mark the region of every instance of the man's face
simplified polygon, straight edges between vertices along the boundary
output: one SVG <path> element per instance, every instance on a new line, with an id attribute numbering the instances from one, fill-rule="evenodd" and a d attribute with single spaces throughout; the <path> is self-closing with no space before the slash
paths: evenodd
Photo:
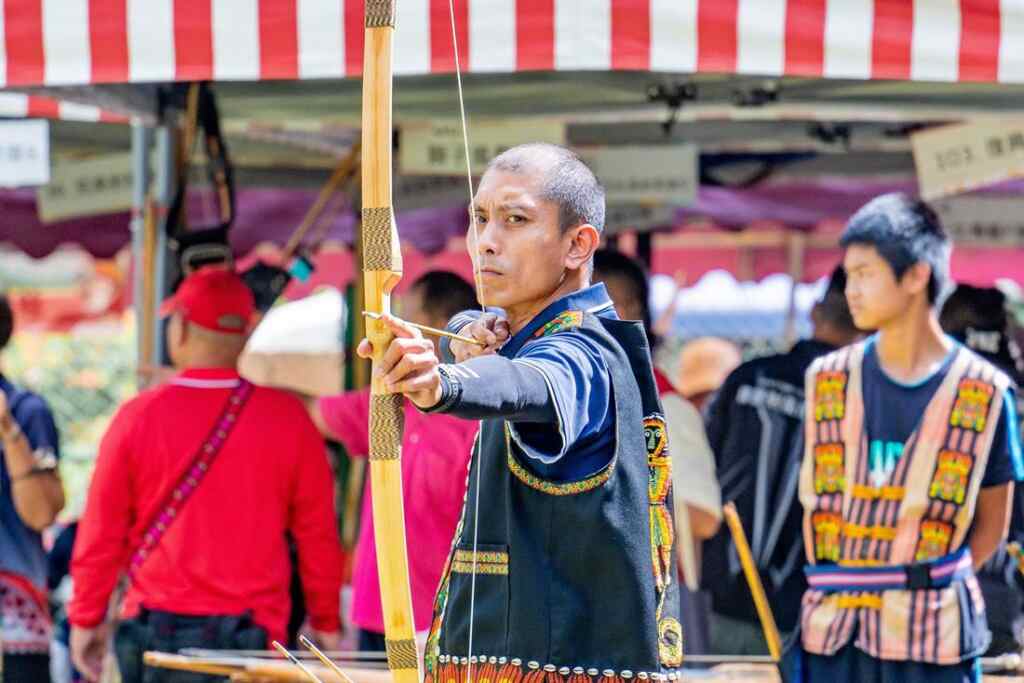
<path id="1" fill-rule="evenodd" d="M 635 289 L 625 277 L 612 276 L 608 277 L 599 272 L 595 272 L 594 279 L 595 283 L 603 282 L 613 303 L 619 318 L 625 320 L 643 320 L 643 311 L 641 303 L 638 299 Z"/>
<path id="2" fill-rule="evenodd" d="M 488 305 L 507 308 L 541 299 L 551 294 L 559 285 L 565 273 L 565 257 L 571 243 L 570 231 L 563 235 L 559 227 L 559 212 L 556 203 L 541 198 L 537 181 L 525 174 L 493 170 L 483 176 L 475 197 L 476 231 L 471 224 L 467 239 L 469 253 L 479 274 L 481 299 Z"/>
<path id="3" fill-rule="evenodd" d="M 846 248 L 844 266 L 847 276 L 845 292 L 853 320 L 858 329 L 876 331 L 908 309 L 912 295 L 904 281 L 910 278 L 897 279 L 892 268 L 873 245 L 853 244 Z"/>

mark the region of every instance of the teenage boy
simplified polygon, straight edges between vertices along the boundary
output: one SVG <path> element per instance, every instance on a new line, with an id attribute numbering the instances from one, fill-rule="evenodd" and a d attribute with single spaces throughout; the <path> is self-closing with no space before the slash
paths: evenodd
<path id="1" fill-rule="evenodd" d="M 923 203 L 896 193 L 876 198 L 853 216 L 842 235 L 849 307 L 857 328 L 879 331 L 864 342 L 841 349 L 815 361 L 806 377 L 805 451 L 800 483 L 808 583 L 800 616 L 801 646 L 787 663 L 791 674 L 813 681 L 980 681 L 977 661 L 991 640 L 974 571 L 992 554 L 1006 533 L 1014 483 L 1022 474 L 1013 396 L 1007 376 L 941 331 L 936 311 L 948 282 L 951 245 L 934 212 Z"/>

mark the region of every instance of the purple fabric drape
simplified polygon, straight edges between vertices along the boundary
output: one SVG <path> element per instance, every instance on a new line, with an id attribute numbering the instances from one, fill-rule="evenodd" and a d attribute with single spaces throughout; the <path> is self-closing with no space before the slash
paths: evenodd
<path id="1" fill-rule="evenodd" d="M 775 221 L 792 228 L 809 229 L 827 219 L 845 219 L 866 202 L 880 194 L 896 191 L 915 193 L 916 185 L 913 180 L 821 178 L 772 184 L 743 189 L 701 187 L 696 205 L 676 211 L 676 222 L 702 216 L 723 227 L 741 228 L 755 221 Z M 95 256 L 110 257 L 130 241 L 128 212 L 42 224 L 37 216 L 34 190 L 0 190 L 0 243 L 9 242 L 33 257 L 45 256 L 62 243 L 78 243 Z M 244 254 L 262 242 L 285 243 L 315 199 L 316 191 L 266 188 L 242 188 L 237 193 L 238 214 L 232 232 L 232 243 L 237 253 Z M 398 224 L 403 242 L 426 254 L 433 254 L 443 249 L 451 237 L 463 234 L 467 225 L 465 205 L 399 211 Z M 347 243 L 353 242 L 355 218 L 350 209 L 336 207 L 327 217 L 327 237 Z M 1024 181 L 1013 181 L 978 194 L 1003 195 L 1024 192 Z M 190 198 L 190 215 L 195 222 L 203 223 L 204 205 L 200 195 Z"/>

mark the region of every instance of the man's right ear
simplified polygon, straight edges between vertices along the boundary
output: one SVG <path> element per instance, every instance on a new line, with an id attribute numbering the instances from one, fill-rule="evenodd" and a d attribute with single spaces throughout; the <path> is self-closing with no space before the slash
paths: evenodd
<path id="1" fill-rule="evenodd" d="M 190 324 L 176 312 L 170 324 L 169 330 L 172 336 L 172 341 L 179 346 L 183 345 L 188 338 Z"/>
<path id="2" fill-rule="evenodd" d="M 899 284 L 911 293 L 926 292 L 931 278 L 932 268 L 927 262 L 919 261 L 910 266 L 899 279 Z"/>

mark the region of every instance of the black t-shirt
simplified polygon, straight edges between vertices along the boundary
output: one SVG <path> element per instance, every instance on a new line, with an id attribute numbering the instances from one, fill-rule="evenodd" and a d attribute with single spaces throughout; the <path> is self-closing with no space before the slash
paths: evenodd
<path id="1" fill-rule="evenodd" d="M 954 347 L 939 368 L 927 377 L 913 383 L 904 383 L 891 378 L 880 366 L 873 336 L 867 343 L 862 369 L 862 385 L 866 434 L 869 444 L 869 464 L 871 480 L 877 487 L 885 484 L 903 453 L 904 445 L 918 426 L 927 406 L 944 380 L 959 346 Z M 1021 459 L 1014 391 L 1010 389 L 1002 396 L 993 398 L 1004 402 L 1000 420 L 996 430 L 982 482 L 982 487 L 998 486 L 1024 477 L 1024 466 Z"/>

